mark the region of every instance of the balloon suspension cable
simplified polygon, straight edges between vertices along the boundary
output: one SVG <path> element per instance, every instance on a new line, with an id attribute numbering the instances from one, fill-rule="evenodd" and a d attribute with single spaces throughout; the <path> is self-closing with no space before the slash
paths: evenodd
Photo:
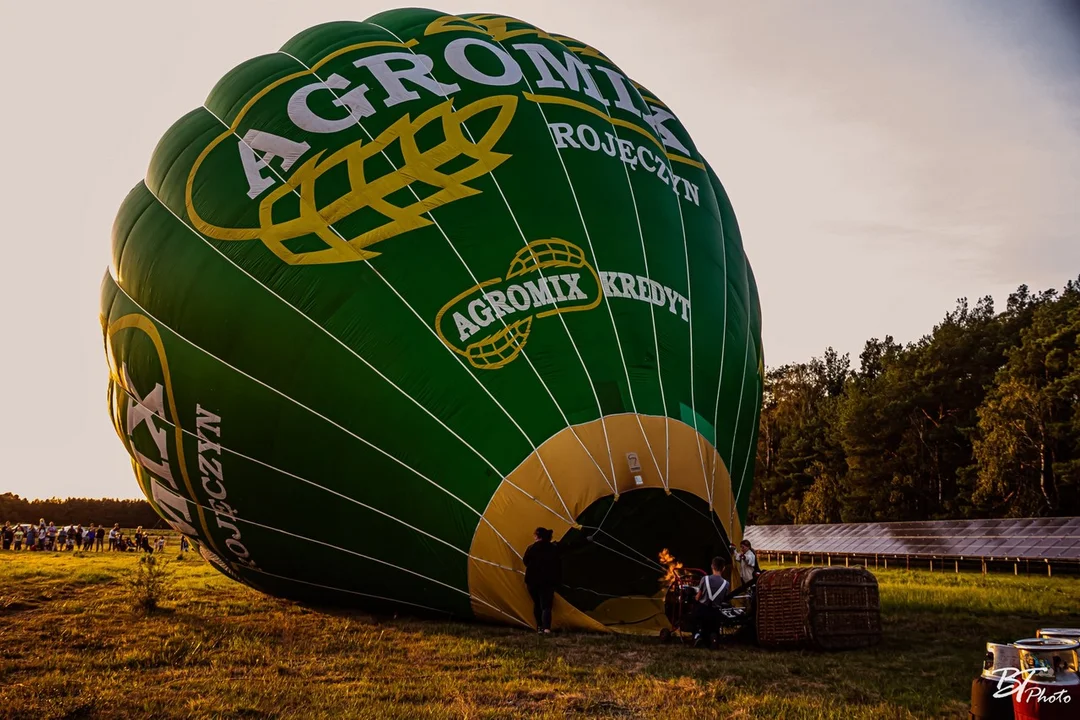
<path id="1" fill-rule="evenodd" d="M 458 259 L 474 283 L 480 284 L 478 278 L 457 249 L 440 223 L 434 216 L 431 210 L 427 210 L 425 214 L 429 217 Z M 538 370 L 522 348 L 521 355 L 533 371 L 541 385 L 545 390 L 568 427 L 571 427 L 568 416 L 559 404 L 557 400 Z M 567 514 L 565 519 L 572 524 L 572 514 L 565 502 L 543 460 L 539 454 L 538 448 L 533 444 L 533 447 L 556 496 L 559 500 Z M 323 85 L 336 99 L 340 100 L 342 96 L 333 88 L 316 72 L 299 58 L 279 50 L 279 53 L 291 58 L 307 70 L 312 73 L 313 77 L 319 80 Z M 348 112 L 349 116 L 353 118 L 357 127 L 363 131 L 373 143 L 375 139 L 371 134 L 363 125 L 360 119 L 349 108 Z M 576 431 L 572 430 L 579 443 L 588 455 L 592 458 L 594 463 L 608 485 L 614 489 L 607 480 L 607 476 L 599 466 L 595 459 L 577 435 Z M 384 149 L 380 151 L 384 159 L 398 172 L 402 172 L 390 158 Z M 331 222 L 326 225 L 336 235 L 344 241 L 344 237 L 338 231 Z M 423 202 L 411 184 L 407 186 L 409 190 L 413 195 L 417 202 Z M 475 144 L 475 140 L 464 121 L 461 122 L 462 128 L 469 137 Z M 510 329 L 505 319 L 501 315 L 497 317 L 505 331 Z M 373 25 L 387 32 L 400 42 L 401 40 L 397 35 L 377 24 L 371 23 Z M 517 219 L 504 196 L 503 197 L 504 201 L 515 223 L 518 224 Z M 612 473 L 614 476 L 614 467 L 610 449 L 610 443 L 608 443 L 608 452 Z M 285 178 L 271 166 L 270 169 L 282 182 L 285 182 Z M 490 174 L 500 193 L 502 195 L 502 191 L 494 177 L 493 170 Z M 294 187 L 293 192 L 303 203 L 303 197 Z M 234 135 L 247 144 L 234 130 Z M 532 445 L 531 439 L 526 435 L 526 440 Z M 605 436 L 605 442 L 607 442 L 606 426 L 604 430 Z M 221 118 L 216 118 L 223 124 L 225 124 Z M 525 238 L 524 233 L 522 233 L 522 238 L 526 243 Z M 384 279 L 383 281 L 389 286 L 389 282 Z M 589 377 L 590 386 L 592 384 L 591 376 Z M 593 395 L 597 395 L 593 386 Z M 431 75 L 432 80 L 436 82 L 433 75 Z M 316 213 L 321 215 L 316 207 Z M 580 352 L 578 352 L 579 359 L 581 359 Z M 409 51 L 415 53 L 410 47 Z M 582 365 L 584 369 L 584 362 L 582 359 Z M 208 112 L 214 113 L 207 108 Z M 563 319 L 564 328 L 565 326 L 565 320 Z M 573 346 L 573 341 L 571 337 L 571 343 Z M 586 374 L 588 377 L 588 372 L 586 368 Z M 444 98 L 449 99 L 444 94 Z"/>

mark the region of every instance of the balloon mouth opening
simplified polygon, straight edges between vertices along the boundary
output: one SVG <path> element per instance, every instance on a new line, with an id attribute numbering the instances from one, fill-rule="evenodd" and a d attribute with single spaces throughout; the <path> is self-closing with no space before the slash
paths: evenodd
<path id="1" fill-rule="evenodd" d="M 700 497 L 678 489 L 643 488 L 621 493 L 617 501 L 611 495 L 595 501 L 575 519 L 580 527 L 570 529 L 559 541 L 562 556 L 563 580 L 558 594 L 578 610 L 605 626 L 622 631 L 652 632 L 668 625 L 664 610 L 665 578 L 669 566 L 660 560 L 663 550 L 687 568 L 699 568 L 707 572 L 713 558 L 719 556 L 730 562 L 728 533 L 720 517 Z"/>

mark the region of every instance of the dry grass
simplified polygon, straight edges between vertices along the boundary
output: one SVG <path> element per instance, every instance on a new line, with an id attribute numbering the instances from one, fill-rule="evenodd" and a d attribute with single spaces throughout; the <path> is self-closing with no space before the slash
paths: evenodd
<path id="1" fill-rule="evenodd" d="M 874 650 L 832 654 L 770 652 L 750 647 L 730 647 L 715 653 L 659 644 L 650 639 L 610 636 L 569 635 L 543 639 L 515 629 L 436 622 L 316 609 L 268 597 L 226 579 L 195 556 L 171 564 L 173 597 L 157 614 L 138 611 L 126 582 L 138 560 L 135 554 L 0 554 L 0 717 L 27 718 L 341 718 L 844 718 L 966 717 L 967 696 L 986 641 L 1030 636 L 1038 626 L 1080 625 L 1080 579 L 880 572 L 886 640 Z"/>

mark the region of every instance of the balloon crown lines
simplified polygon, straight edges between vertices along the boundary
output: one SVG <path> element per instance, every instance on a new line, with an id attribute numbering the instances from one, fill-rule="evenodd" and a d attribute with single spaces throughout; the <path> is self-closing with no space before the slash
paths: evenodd
<path id="1" fill-rule="evenodd" d="M 467 183 L 489 173 L 512 156 L 495 148 L 512 123 L 519 104 L 519 95 L 496 95 L 458 103 L 461 83 L 436 80 L 432 56 L 412 51 L 417 41 L 367 41 L 340 48 L 304 70 L 278 79 L 262 88 L 242 107 L 230 125 L 208 143 L 194 163 L 187 180 L 186 208 L 194 227 L 210 238 L 228 241 L 260 240 L 281 260 L 290 264 L 320 264 L 368 260 L 380 254 L 368 248 L 388 239 L 432 224 L 428 211 L 482 192 Z M 675 118 L 662 104 L 615 69 L 594 61 L 610 62 L 591 47 L 532 28 L 507 29 L 511 19 L 489 16 L 469 20 L 445 16 L 427 26 L 426 35 L 455 31 L 485 35 L 453 38 L 441 54 L 456 78 L 487 87 L 527 86 L 520 96 L 530 102 L 577 108 L 610 128 L 598 130 L 587 123 L 547 123 L 557 147 L 606 154 L 636 171 L 641 169 L 693 204 L 700 205 L 700 186 L 673 172 L 671 161 L 705 169 L 689 149 L 665 123 Z M 380 110 L 368 96 L 374 84 L 382 89 L 384 110 L 432 98 L 444 100 L 413 117 L 406 113 L 382 132 L 335 149 L 313 147 L 314 138 L 355 130 Z M 257 225 L 224 225 L 199 198 L 217 198 L 221 194 L 204 190 L 204 185 L 249 199 Z M 535 42 L 512 42 L 511 47 L 529 59 L 524 65 L 511 57 L 502 41 L 528 34 L 567 43 L 561 57 L 549 46 Z M 259 118 L 276 117 L 283 113 L 307 139 L 290 138 L 278 121 L 261 127 Z M 344 191 L 326 196 L 317 187 L 332 176 L 344 178 Z M 615 136 L 618 127 L 635 132 L 645 145 Z M 348 67 L 324 76 L 323 66 Z M 270 164 L 277 159 L 280 172 Z"/>

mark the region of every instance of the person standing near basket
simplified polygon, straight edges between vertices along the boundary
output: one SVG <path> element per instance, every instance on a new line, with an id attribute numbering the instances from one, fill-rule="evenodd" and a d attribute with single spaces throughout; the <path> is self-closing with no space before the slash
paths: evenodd
<path id="1" fill-rule="evenodd" d="M 755 582 L 757 577 L 761 572 L 755 553 L 749 540 L 743 539 L 740 544 L 740 552 L 735 552 L 734 559 L 738 570 L 739 576 L 744 586 L 748 586 Z M 735 547 L 732 545 L 730 550 L 735 551 Z"/>
<path id="2" fill-rule="evenodd" d="M 561 564 L 558 554 L 558 547 L 553 541 L 553 530 L 541 527 L 537 527 L 534 533 L 535 542 L 526 549 L 523 559 L 526 568 L 525 575 L 525 582 L 533 601 L 537 632 L 541 634 L 550 634 L 553 601 L 555 590 L 561 581 Z"/>

